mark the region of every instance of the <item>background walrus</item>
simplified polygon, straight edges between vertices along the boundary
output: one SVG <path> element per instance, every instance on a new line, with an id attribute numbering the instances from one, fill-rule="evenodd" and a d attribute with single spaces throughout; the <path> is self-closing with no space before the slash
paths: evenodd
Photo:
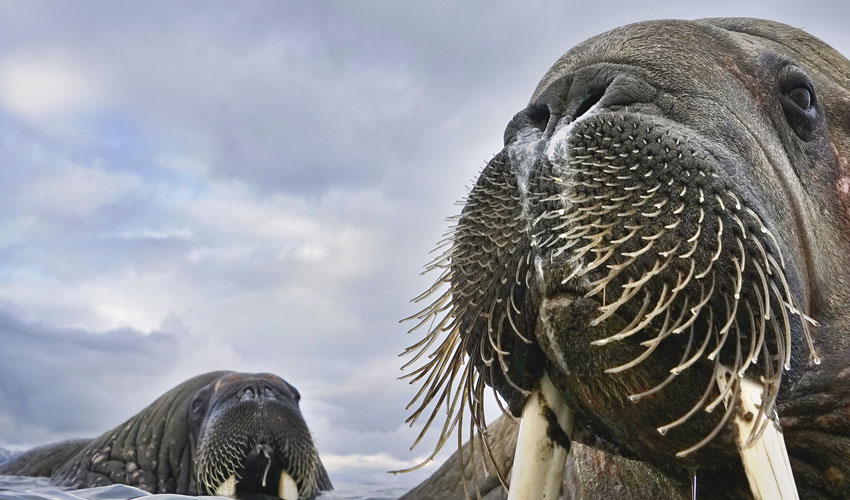
<path id="1" fill-rule="evenodd" d="M 411 351 L 433 355 L 410 375 L 424 384 L 411 419 L 449 409 L 440 444 L 455 430 L 483 430 L 483 390 L 492 385 L 516 415 L 544 373 L 548 373 L 564 401 L 577 413 L 574 439 L 618 455 L 642 460 L 669 476 L 685 475 L 688 467 L 721 487 L 717 497 L 740 498 L 748 492 L 728 426 L 736 405 L 723 406 L 745 377 L 765 383 L 764 412 L 778 410 L 802 498 L 846 498 L 850 492 L 850 425 L 847 388 L 850 270 L 843 262 L 850 253 L 850 114 L 850 63 L 827 45 L 802 31 L 778 23 L 748 19 L 713 19 L 698 21 L 656 21 L 627 26 L 590 39 L 566 53 L 543 78 L 526 109 L 518 112 L 505 131 L 505 146 L 483 170 L 468 197 L 445 252 L 430 267 L 443 271 L 432 290 L 437 300 L 415 317 L 432 330 Z M 722 387 L 717 381 L 722 366 L 733 374 Z M 473 416 L 464 424 L 462 414 L 468 406 Z"/>
<path id="2" fill-rule="evenodd" d="M 196 376 L 173 388 L 125 423 L 94 439 L 68 441 L 31 450 L 0 466 L 0 474 L 47 476 L 56 484 L 78 488 L 124 483 L 155 493 L 214 494 L 240 498 L 259 493 L 289 500 L 314 498 L 319 491 L 333 488 L 298 407 L 300 395 L 296 389 L 281 378 L 271 374 L 248 374 L 220 371 Z"/>

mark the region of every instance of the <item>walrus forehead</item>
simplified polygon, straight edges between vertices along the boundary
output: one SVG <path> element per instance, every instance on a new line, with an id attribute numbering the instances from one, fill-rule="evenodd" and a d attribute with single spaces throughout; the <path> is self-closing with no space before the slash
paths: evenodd
<path id="1" fill-rule="evenodd" d="M 580 67 L 599 62 L 625 64 L 646 70 L 643 76 L 670 87 L 701 88 L 723 87 L 729 80 L 730 74 L 741 80 L 751 79 L 757 83 L 758 77 L 749 66 L 761 53 L 770 52 L 817 73 L 814 78 L 830 85 L 838 84 L 845 97 L 850 89 L 850 65 L 844 57 L 824 42 L 801 30 L 777 22 L 745 18 L 719 18 L 690 21 L 680 20 L 649 21 L 624 26 L 593 37 L 574 47 L 559 58 L 539 82 L 532 98 L 532 103 L 556 82 Z M 728 98 L 729 90 L 725 89 L 724 95 Z"/>
<path id="2" fill-rule="evenodd" d="M 213 384 L 213 398 L 230 395 L 236 388 L 252 384 L 267 384 L 279 390 L 284 394 L 295 397 L 294 388 L 279 376 L 269 373 L 228 373 L 217 379 Z"/>
<path id="3" fill-rule="evenodd" d="M 692 87 L 699 82 L 703 87 L 720 86 L 728 79 L 721 68 L 730 68 L 757 54 L 758 47 L 723 29 L 704 22 L 694 21 L 667 20 L 643 22 L 618 28 L 591 38 L 572 48 L 556 61 L 539 83 L 532 97 L 532 102 L 536 100 L 554 84 L 582 67 L 601 62 L 627 65 L 634 69 L 643 71 L 643 77 L 669 87 Z"/>

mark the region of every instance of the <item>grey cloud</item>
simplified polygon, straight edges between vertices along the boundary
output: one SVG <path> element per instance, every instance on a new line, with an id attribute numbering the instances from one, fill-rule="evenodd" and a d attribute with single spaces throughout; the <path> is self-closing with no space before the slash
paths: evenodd
<path id="1" fill-rule="evenodd" d="M 355 189 L 372 184 L 403 163 L 440 170 L 427 156 L 411 157 L 441 147 L 458 148 L 460 144 L 435 144 L 433 130 L 454 114 L 470 108 L 494 105 L 486 97 L 499 96 L 501 127 L 524 104 L 539 77 L 562 52 L 588 36 L 625 23 L 655 17 L 692 17 L 728 14 L 761 15 L 797 24 L 818 14 L 791 2 L 769 9 L 762 7 L 743 8 L 734 1 L 710 6 L 666 5 L 664 10 L 609 8 L 603 17 L 591 4 L 536 2 L 513 6 L 496 6 L 484 1 L 459 6 L 442 2 L 416 6 L 391 2 L 299 4 L 289 3 L 255 3 L 238 10 L 209 8 L 209 4 L 150 3 L 142 10 L 126 5 L 83 4 L 83 8 L 65 9 L 7 7 L 6 25 L 11 43 L 23 39 L 49 53 L 59 46 L 120 94 L 113 96 L 113 105 L 140 118 L 152 133 L 189 147 L 221 177 L 246 181 L 262 192 L 279 191 L 317 195 L 336 185 Z M 482 126 L 481 115 L 470 114 L 469 128 Z M 67 28 L 75 23 L 91 27 L 82 34 Z M 837 17 L 832 15 L 820 21 L 827 27 Z M 32 30 L 42 35 L 32 41 Z"/>
<path id="2" fill-rule="evenodd" d="M 98 434 L 119 423 L 131 407 L 136 411 L 149 401 L 136 401 L 137 395 L 149 393 L 148 379 L 174 365 L 177 341 L 174 336 L 162 333 L 145 334 L 129 329 L 97 333 L 77 329 L 59 328 L 22 320 L 6 310 L 0 310 L 0 400 L 0 421 L 6 423 L 0 430 L 0 442 L 13 445 L 36 444 L 45 439 L 55 439 L 59 436 L 70 437 L 74 434 Z"/>

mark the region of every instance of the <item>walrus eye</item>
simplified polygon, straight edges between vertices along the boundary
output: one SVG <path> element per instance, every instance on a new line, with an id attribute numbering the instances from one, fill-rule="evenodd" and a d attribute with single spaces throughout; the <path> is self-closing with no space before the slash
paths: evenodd
<path id="1" fill-rule="evenodd" d="M 201 398 L 197 398 L 193 400 L 192 405 L 192 410 L 195 414 L 196 413 L 200 411 L 203 405 L 203 402 Z"/>
<path id="2" fill-rule="evenodd" d="M 789 65 L 782 69 L 779 78 L 780 102 L 787 121 L 797 136 L 804 141 L 809 141 L 815 137 L 818 124 L 817 99 L 812 81 L 802 69 Z"/>
<path id="3" fill-rule="evenodd" d="M 812 102 L 812 95 L 810 90 L 806 87 L 797 87 L 788 92 L 789 99 L 801 109 L 807 111 L 811 108 Z"/>

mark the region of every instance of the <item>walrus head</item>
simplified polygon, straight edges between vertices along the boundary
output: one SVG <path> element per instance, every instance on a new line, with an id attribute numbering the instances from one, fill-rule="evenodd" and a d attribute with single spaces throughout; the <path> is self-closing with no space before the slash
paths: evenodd
<path id="1" fill-rule="evenodd" d="M 626 26 L 588 40 L 566 53 L 543 77 L 528 105 L 507 124 L 503 149 L 484 168 L 468 196 L 442 253 L 428 267 L 442 272 L 433 287 L 416 300 L 436 294 L 436 301 L 415 316 L 430 332 L 408 351 L 431 356 L 408 376 L 423 383 L 411 421 L 430 414 L 424 433 L 442 406 L 450 414 L 441 432 L 440 447 L 454 428 L 462 429 L 463 410 L 471 410 L 470 430 L 484 431 L 483 391 L 491 385 L 516 416 L 543 373 L 549 374 L 562 398 L 576 413 L 575 439 L 620 454 L 674 468 L 724 469 L 739 460 L 729 427 L 736 394 L 744 377 L 764 384 L 761 413 L 780 414 L 800 491 L 840 495 L 850 484 L 847 370 L 850 287 L 850 269 L 842 263 L 850 253 L 850 62 L 825 44 L 804 32 L 777 23 L 746 19 L 712 19 L 697 21 L 657 21 Z"/>
<path id="2" fill-rule="evenodd" d="M 221 377 L 198 390 L 192 397 L 188 415 L 192 448 L 195 452 L 194 469 L 198 493 L 212 494 L 242 498 L 255 494 L 275 496 L 288 500 L 313 498 L 326 478 L 308 428 L 299 410 L 300 395 L 295 388 L 279 377 L 269 374 L 242 374 L 232 373 Z"/>

